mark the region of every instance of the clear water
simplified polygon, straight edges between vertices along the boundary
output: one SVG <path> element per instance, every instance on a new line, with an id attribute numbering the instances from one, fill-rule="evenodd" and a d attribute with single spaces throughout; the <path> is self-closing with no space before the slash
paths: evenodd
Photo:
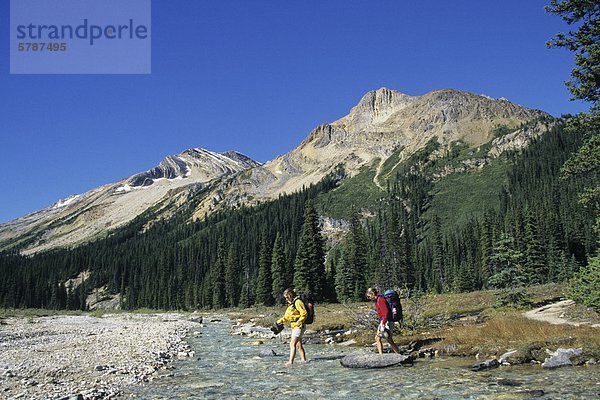
<path id="1" fill-rule="evenodd" d="M 475 360 L 455 359 L 416 360 L 414 366 L 367 370 L 342 368 L 339 357 L 357 350 L 325 345 L 305 345 L 309 362 L 296 364 L 290 368 L 284 367 L 288 354 L 288 344 L 278 340 L 265 340 L 264 344 L 255 346 L 256 339 L 227 335 L 232 323 L 223 321 L 206 324 L 201 330 L 203 335 L 189 338 L 189 343 L 196 352 L 194 357 L 176 361 L 175 369 L 165 372 L 154 380 L 142 386 L 131 388 L 126 397 L 149 399 L 282 399 L 286 398 L 303 399 L 529 399 L 600 399 L 600 366 L 570 367 L 544 371 L 540 366 L 522 366 L 502 367 L 486 372 L 473 372 L 468 368 Z M 262 357 L 258 354 L 272 348 L 279 356 Z"/>

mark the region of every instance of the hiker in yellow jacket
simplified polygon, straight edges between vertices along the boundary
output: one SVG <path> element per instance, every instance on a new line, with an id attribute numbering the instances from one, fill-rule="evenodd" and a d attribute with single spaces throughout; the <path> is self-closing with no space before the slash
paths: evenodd
<path id="1" fill-rule="evenodd" d="M 289 322 L 292 330 L 290 345 L 290 351 L 289 360 L 286 366 L 291 366 L 295 360 L 296 351 L 298 351 L 303 362 L 306 362 L 306 358 L 305 351 L 302 344 L 302 340 L 306 327 L 304 323 L 307 316 L 307 312 L 303 301 L 298 297 L 293 289 L 289 288 L 284 291 L 283 295 L 287 302 L 288 306 L 283 317 L 277 320 L 277 324 L 282 324 L 285 322 Z"/>

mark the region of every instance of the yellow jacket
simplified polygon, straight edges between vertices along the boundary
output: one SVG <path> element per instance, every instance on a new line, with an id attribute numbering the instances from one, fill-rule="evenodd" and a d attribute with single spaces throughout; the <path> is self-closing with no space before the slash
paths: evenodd
<path id="1" fill-rule="evenodd" d="M 305 320 L 307 316 L 307 312 L 303 301 L 300 300 L 300 297 L 296 297 L 289 304 L 283 317 L 276 321 L 280 324 L 286 322 L 290 322 L 290 327 L 293 329 L 298 328 L 302 328 Z"/>

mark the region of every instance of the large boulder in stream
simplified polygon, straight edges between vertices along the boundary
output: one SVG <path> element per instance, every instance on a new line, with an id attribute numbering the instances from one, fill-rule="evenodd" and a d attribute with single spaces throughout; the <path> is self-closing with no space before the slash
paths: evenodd
<path id="1" fill-rule="evenodd" d="M 570 357 L 582 355 L 582 349 L 568 349 L 558 348 L 554 353 L 550 353 L 550 357 L 545 359 L 541 366 L 544 368 L 550 369 L 557 368 L 565 366 L 572 366 L 573 364 Z"/>
<path id="2" fill-rule="evenodd" d="M 359 353 L 355 354 L 351 354 L 344 357 L 340 360 L 341 365 L 348 368 L 384 368 L 394 366 L 409 365 L 413 365 L 413 358 L 409 356 L 405 355 L 392 353 L 388 354 L 378 354 Z"/>

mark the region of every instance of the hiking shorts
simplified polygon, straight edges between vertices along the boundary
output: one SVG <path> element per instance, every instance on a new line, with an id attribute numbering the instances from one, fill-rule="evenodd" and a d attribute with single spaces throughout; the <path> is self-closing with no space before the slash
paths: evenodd
<path id="1" fill-rule="evenodd" d="M 306 328 L 304 326 L 301 328 L 296 328 L 292 329 L 292 335 L 291 333 L 292 338 L 295 337 L 302 338 L 305 332 Z"/>
<path id="2" fill-rule="evenodd" d="M 380 337 L 384 337 L 384 333 L 386 333 L 387 332 L 390 336 L 393 332 L 394 326 L 394 322 L 392 321 L 387 321 L 384 325 L 383 321 L 381 321 L 378 327 L 377 333 Z"/>

